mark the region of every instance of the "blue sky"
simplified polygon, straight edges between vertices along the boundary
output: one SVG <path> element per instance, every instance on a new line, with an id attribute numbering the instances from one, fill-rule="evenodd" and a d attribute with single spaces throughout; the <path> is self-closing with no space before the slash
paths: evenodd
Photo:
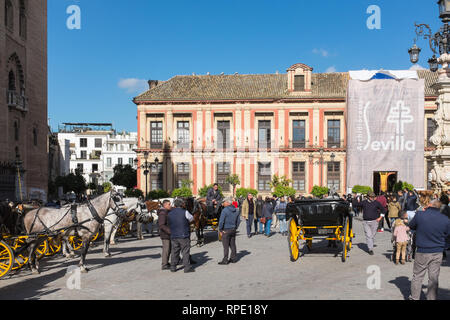
<path id="1" fill-rule="evenodd" d="M 196 0 L 192 1 L 178 0 L 155 1 L 151 0 L 48 0 L 48 104 L 50 123 L 54 131 L 62 122 L 112 122 L 117 130 L 137 131 L 136 108 L 131 99 L 144 90 L 148 79 L 166 80 L 178 74 L 235 73 L 245 74 L 285 72 L 290 65 L 301 62 L 313 67 L 315 72 L 359 70 L 364 69 L 409 69 L 411 65 L 407 51 L 415 39 L 414 22 L 429 23 L 435 33 L 440 26 L 436 0 L 324 0 L 320 1 L 300 0 Z M 81 30 L 70 30 L 65 26 L 69 15 L 65 10 L 71 5 L 78 5 L 81 10 Z M 381 10 L 381 30 L 368 30 L 366 23 L 370 15 L 365 12 L 370 5 L 378 5 Z M 417 43 L 422 49 L 420 65 L 426 68 L 431 52 L 426 41 L 421 40 Z"/>

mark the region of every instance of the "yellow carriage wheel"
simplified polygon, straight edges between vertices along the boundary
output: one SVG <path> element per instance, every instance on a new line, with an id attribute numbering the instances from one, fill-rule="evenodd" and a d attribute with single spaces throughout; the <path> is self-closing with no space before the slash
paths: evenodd
<path id="1" fill-rule="evenodd" d="M 26 250 L 20 251 L 20 248 L 25 245 L 26 245 L 25 239 L 28 237 L 24 236 L 19 236 L 21 237 L 13 238 L 9 239 L 11 249 L 13 249 L 15 253 L 19 251 L 21 252 L 19 253 L 14 255 L 14 265 L 12 269 L 12 270 L 16 270 L 21 268 L 25 265 L 27 264 L 28 260 L 29 253 L 27 249 Z"/>
<path id="2" fill-rule="evenodd" d="M 349 233 L 349 239 L 347 245 L 347 250 L 350 251 L 352 247 L 352 240 L 354 236 L 353 233 L 353 232 L 350 228 Z"/>
<path id="3" fill-rule="evenodd" d="M 95 233 L 91 239 L 91 243 L 92 242 L 96 241 L 99 237 L 99 232 L 96 233 L 96 235 Z"/>
<path id="4" fill-rule="evenodd" d="M 80 237 L 76 236 L 70 236 L 69 239 L 69 243 L 75 251 L 80 250 L 82 246 L 82 239 Z"/>
<path id="5" fill-rule="evenodd" d="M 298 260 L 300 253 L 299 246 L 299 242 L 298 235 L 299 233 L 297 224 L 294 218 L 290 218 L 289 222 L 288 223 L 288 241 L 291 261 L 294 262 Z"/>
<path id="6" fill-rule="evenodd" d="M 21 268 L 27 264 L 28 262 L 28 254 L 26 253 L 20 253 L 14 257 L 15 263 L 12 269 L 12 270 L 16 270 Z"/>
<path id="7" fill-rule="evenodd" d="M 62 242 L 61 239 L 50 237 L 47 239 L 48 245 L 47 256 L 51 256 L 57 253 L 61 250 L 62 246 Z"/>
<path id="8" fill-rule="evenodd" d="M 124 224 L 123 222 L 119 228 L 118 233 L 119 236 L 126 236 L 130 231 L 129 222 L 124 222 Z"/>
<path id="9" fill-rule="evenodd" d="M 13 267 L 14 263 L 14 254 L 12 250 L 4 241 L 0 241 L 0 278 L 6 276 Z"/>
<path id="10" fill-rule="evenodd" d="M 342 262 L 345 262 L 347 257 L 348 251 L 348 245 L 350 241 L 349 232 L 349 222 L 348 218 L 345 218 L 344 224 L 342 230 L 343 233 L 341 239 L 343 245 L 342 258 Z"/>
<path id="11" fill-rule="evenodd" d="M 41 259 L 45 256 L 47 255 L 48 249 L 48 242 L 49 241 L 45 240 L 35 249 L 36 258 L 40 260 Z"/>

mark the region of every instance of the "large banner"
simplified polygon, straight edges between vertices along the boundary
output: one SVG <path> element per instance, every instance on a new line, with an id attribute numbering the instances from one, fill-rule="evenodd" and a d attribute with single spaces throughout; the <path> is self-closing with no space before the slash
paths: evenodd
<path id="1" fill-rule="evenodd" d="M 359 185 L 373 186 L 374 172 L 383 171 L 398 171 L 397 179 L 413 184 L 418 189 L 424 187 L 424 79 L 416 80 L 408 79 L 402 80 L 384 79 L 366 81 L 350 80 L 348 89 L 347 122 L 348 133 L 347 154 L 347 184 L 349 188 Z"/>

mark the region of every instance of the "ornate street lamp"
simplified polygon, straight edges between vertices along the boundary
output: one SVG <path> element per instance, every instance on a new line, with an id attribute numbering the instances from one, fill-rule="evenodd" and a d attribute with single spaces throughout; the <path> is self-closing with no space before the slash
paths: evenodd
<path id="1" fill-rule="evenodd" d="M 419 55 L 421 51 L 421 49 L 415 44 L 414 43 L 413 47 L 408 50 L 408 52 L 410 55 L 410 61 L 414 64 L 416 64 L 419 60 Z"/>
<path id="2" fill-rule="evenodd" d="M 143 198 L 147 199 L 148 193 L 148 175 L 150 172 L 150 170 L 148 170 L 154 166 L 157 170 L 159 164 L 159 160 L 156 156 L 154 163 L 149 163 L 148 160 L 149 152 L 144 150 L 143 155 L 144 159 L 144 163 L 142 165 L 138 166 L 138 159 L 135 159 L 134 162 L 137 167 L 144 170 L 143 173 L 145 177 L 145 197 Z"/>
<path id="3" fill-rule="evenodd" d="M 430 71 L 435 72 L 438 70 L 439 66 L 438 61 L 435 55 L 433 55 L 433 57 L 428 60 L 428 62 L 430 67 Z"/>
<path id="4" fill-rule="evenodd" d="M 439 11 L 440 15 L 439 18 L 445 23 L 450 21 L 450 0 L 439 0 L 438 3 L 439 7 Z"/>
<path id="5" fill-rule="evenodd" d="M 445 110 L 449 108 L 450 104 L 450 100 L 446 93 L 450 90 L 450 28 L 449 24 L 450 20 L 450 0 L 439 0 L 437 3 L 439 7 L 439 17 L 443 24 L 437 33 L 433 34 L 428 24 L 415 24 L 417 37 L 414 41 L 414 46 L 408 51 L 410 55 L 410 59 L 413 63 L 419 60 L 420 49 L 415 44 L 418 38 L 428 39 L 430 48 L 434 54 L 428 61 L 430 70 L 434 72 L 438 71 L 438 81 L 432 86 L 438 93 L 437 103 L 438 107 L 435 116 L 437 127 L 433 135 L 430 140 L 437 148 L 427 158 L 434 163 L 434 168 L 435 176 L 431 182 L 435 192 L 445 191 L 449 188 L 450 182 L 450 141 L 440 133 L 443 132 L 449 132 L 450 126 L 450 121 L 443 116 Z M 441 69 L 438 68 L 441 64 Z"/>
<path id="6" fill-rule="evenodd" d="M 418 62 L 421 49 L 416 45 L 416 41 L 420 38 L 422 38 L 429 41 L 430 48 L 433 52 L 433 57 L 428 60 L 430 70 L 435 73 L 438 69 L 440 64 L 447 65 L 448 61 L 440 60 L 435 56 L 439 54 L 441 55 L 450 53 L 450 28 L 448 24 L 450 21 L 450 0 L 438 0 L 440 18 L 444 24 L 439 31 L 433 34 L 429 24 L 415 24 L 416 29 L 415 31 L 417 36 L 414 40 L 414 44 L 408 51 L 410 57 L 410 61 L 414 64 Z"/>

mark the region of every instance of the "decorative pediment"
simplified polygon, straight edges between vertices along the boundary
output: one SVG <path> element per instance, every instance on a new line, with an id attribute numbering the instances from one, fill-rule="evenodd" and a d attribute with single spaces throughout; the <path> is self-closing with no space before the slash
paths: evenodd
<path id="1" fill-rule="evenodd" d="M 293 65 L 287 69 L 288 77 L 288 89 L 291 94 L 311 94 L 311 81 L 313 68 L 306 65 L 302 63 L 298 63 Z"/>

